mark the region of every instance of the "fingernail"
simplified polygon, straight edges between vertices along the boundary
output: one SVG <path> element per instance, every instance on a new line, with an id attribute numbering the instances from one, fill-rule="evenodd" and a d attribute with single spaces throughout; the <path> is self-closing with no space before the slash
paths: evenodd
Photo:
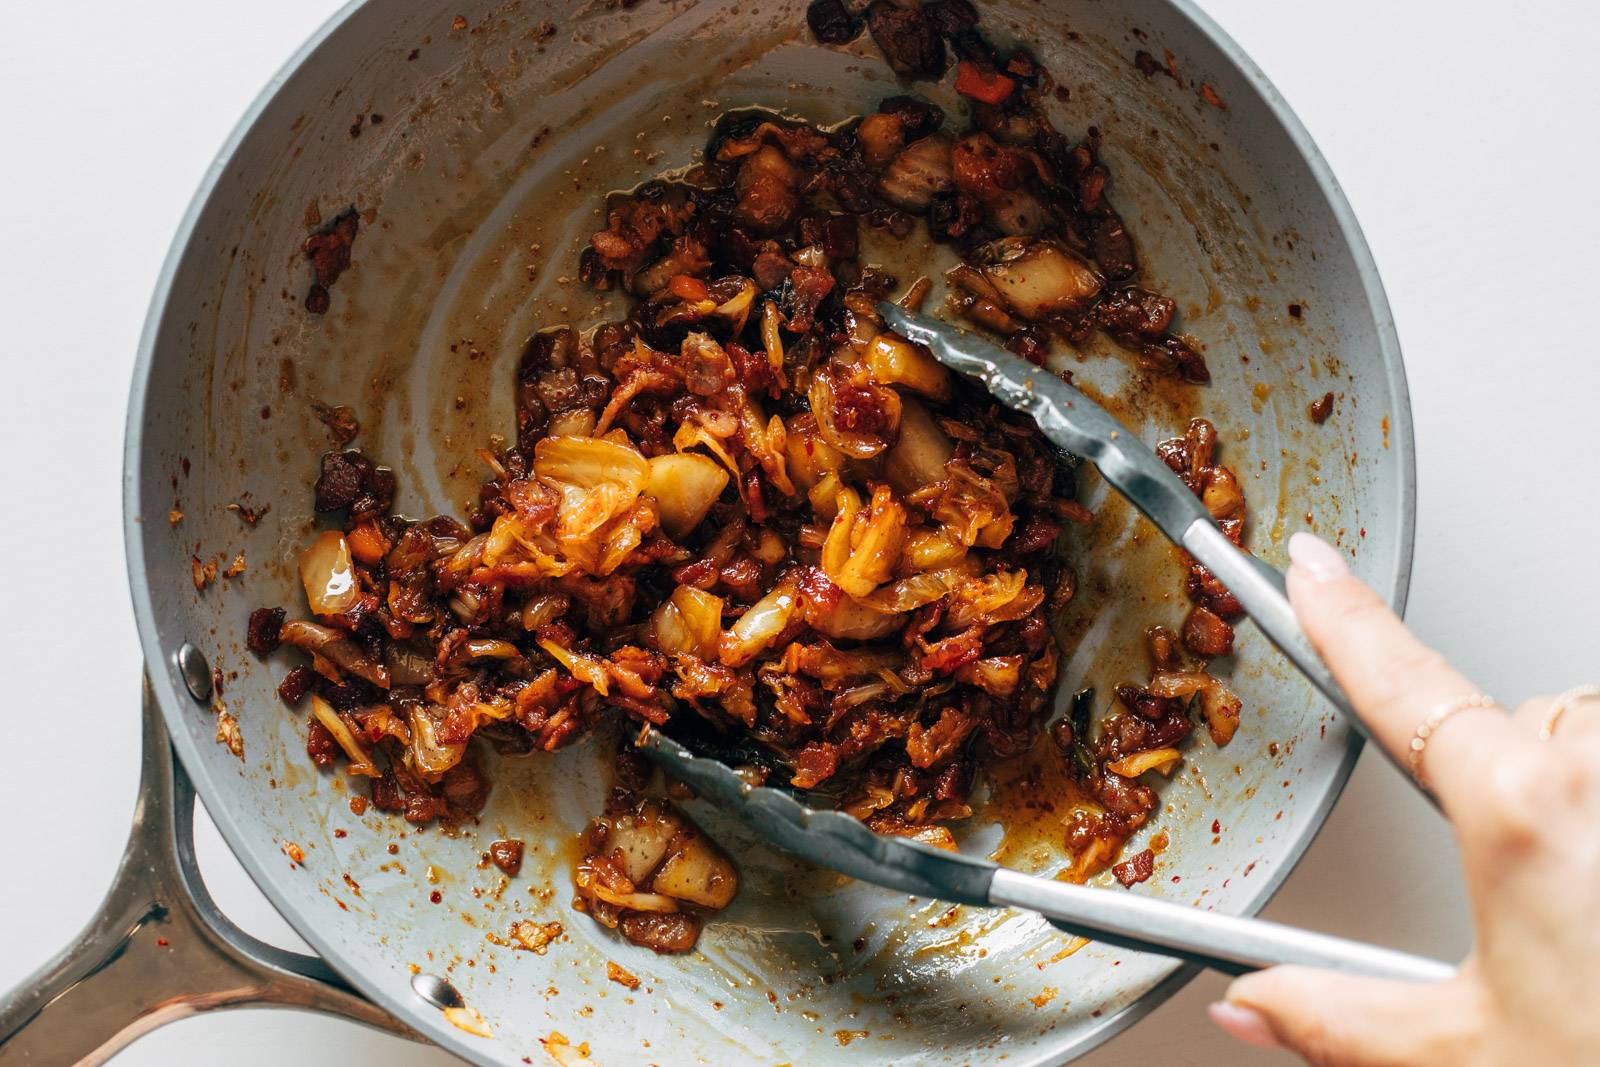
<path id="1" fill-rule="evenodd" d="M 1291 536 L 1288 548 L 1290 559 L 1295 566 L 1301 568 L 1315 581 L 1322 582 L 1335 580 L 1348 576 L 1349 570 L 1342 553 L 1311 533 L 1297 532 Z"/>
<path id="2" fill-rule="evenodd" d="M 1278 1048 L 1283 1047 L 1262 1015 L 1253 1009 L 1229 1002 L 1217 1002 L 1208 1006 L 1208 1015 L 1218 1027 L 1235 1039 L 1247 1044 L 1264 1048 Z"/>

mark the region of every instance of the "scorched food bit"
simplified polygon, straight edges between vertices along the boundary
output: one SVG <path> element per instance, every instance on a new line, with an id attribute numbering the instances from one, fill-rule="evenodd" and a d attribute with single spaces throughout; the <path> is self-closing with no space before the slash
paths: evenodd
<path id="1" fill-rule="evenodd" d="M 313 268 L 314 279 L 305 299 L 305 309 L 315 314 L 324 314 L 330 306 L 330 289 L 351 263 L 351 250 L 359 228 L 360 218 L 355 207 L 351 206 L 328 223 L 306 238 L 303 249 Z"/>

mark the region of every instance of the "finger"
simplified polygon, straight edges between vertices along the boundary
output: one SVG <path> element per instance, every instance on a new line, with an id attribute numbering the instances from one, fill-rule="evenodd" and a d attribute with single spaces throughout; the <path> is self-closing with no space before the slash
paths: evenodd
<path id="1" fill-rule="evenodd" d="M 1548 716 L 1554 699 L 1554 695 L 1542 695 L 1525 700 L 1512 713 L 1513 720 L 1522 726 L 1537 730 Z"/>
<path id="2" fill-rule="evenodd" d="M 1311 534 L 1297 533 L 1290 540 L 1289 597 L 1308 636 L 1345 689 L 1359 715 L 1379 743 L 1405 765 L 1417 727 L 1433 709 L 1475 694 L 1477 688 L 1438 654 L 1421 643 L 1371 589 L 1350 574 L 1341 554 Z M 1503 745 L 1528 743 L 1529 737 L 1499 710 L 1470 708 L 1450 716 L 1428 740 L 1422 760 L 1424 770 L 1447 813 L 1459 810 Z"/>
<path id="3" fill-rule="evenodd" d="M 1480 1013 L 1472 1010 L 1470 991 L 1459 979 L 1440 984 L 1420 984 L 1353 977 L 1309 968 L 1277 967 L 1238 979 L 1229 987 L 1224 1004 L 1212 1006 L 1211 1017 L 1228 1033 L 1251 1044 L 1285 1047 L 1317 1067 L 1428 1067 L 1466 1062 Z"/>
<path id="4" fill-rule="evenodd" d="M 1524 702 L 1513 714 L 1514 720 L 1527 731 L 1547 740 L 1555 736 L 1558 729 L 1564 735 L 1600 731 L 1600 694 L 1589 687 L 1582 687 L 1559 695 L 1536 697 Z"/>

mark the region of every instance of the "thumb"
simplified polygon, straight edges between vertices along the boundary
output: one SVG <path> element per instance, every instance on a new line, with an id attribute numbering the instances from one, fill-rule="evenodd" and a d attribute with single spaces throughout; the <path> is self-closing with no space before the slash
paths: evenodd
<path id="1" fill-rule="evenodd" d="M 1466 994 L 1457 982 L 1422 984 L 1354 977 L 1320 970 L 1284 966 L 1241 977 L 1230 986 L 1223 1003 L 1211 1006 L 1210 1016 L 1225 1032 L 1248 1043 L 1286 1048 L 1317 1067 L 1417 1067 L 1464 1062 L 1472 1040 L 1469 1030 L 1476 1013 L 1462 1003 Z"/>

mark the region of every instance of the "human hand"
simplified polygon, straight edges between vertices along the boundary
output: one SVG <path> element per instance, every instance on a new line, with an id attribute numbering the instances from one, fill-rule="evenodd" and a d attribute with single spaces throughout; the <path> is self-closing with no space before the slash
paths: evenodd
<path id="1" fill-rule="evenodd" d="M 1421 644 L 1375 593 L 1350 574 L 1340 553 L 1310 534 L 1296 533 L 1290 543 L 1289 596 L 1306 631 L 1378 742 L 1406 763 L 1420 723 L 1437 722 L 1415 762 L 1455 828 L 1476 929 L 1476 947 L 1453 979 L 1432 985 L 1357 978 L 1305 968 L 1277 967 L 1237 979 L 1210 1015 L 1223 1030 L 1247 1043 L 1288 1049 L 1318 1067 L 1566 1065 L 1600 1061 L 1600 699 L 1593 688 L 1563 700 L 1533 698 L 1510 715 L 1497 707 L 1468 706 L 1477 688 L 1439 654 Z"/>

